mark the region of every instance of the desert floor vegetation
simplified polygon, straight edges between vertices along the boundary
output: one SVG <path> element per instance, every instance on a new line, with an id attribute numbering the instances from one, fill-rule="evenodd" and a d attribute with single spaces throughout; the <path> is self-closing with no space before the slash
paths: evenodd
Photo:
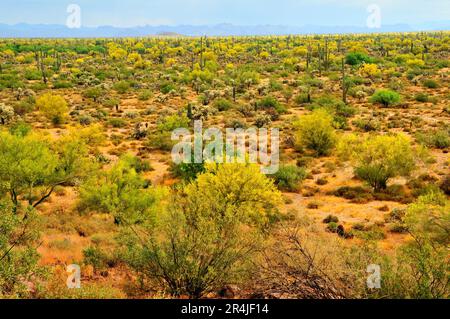
<path id="1" fill-rule="evenodd" d="M 450 32 L 420 33 L 324 36 L 210 37 L 176 37 L 101 39 L 30 39 L 0 40 L 0 298 L 443 298 L 449 298 L 450 181 Z M 273 175 L 263 175 L 255 164 L 172 163 L 173 129 L 190 128 L 200 119 L 204 128 L 276 128 L 280 130 L 280 169 Z M 81 266 L 82 287 L 74 290 L 66 288 L 66 266 L 73 263 Z M 381 272 L 381 289 L 367 287 L 368 266 L 379 265 Z"/>

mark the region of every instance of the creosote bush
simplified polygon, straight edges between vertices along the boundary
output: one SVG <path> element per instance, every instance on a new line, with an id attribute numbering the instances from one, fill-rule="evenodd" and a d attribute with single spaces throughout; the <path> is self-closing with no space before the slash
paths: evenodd
<path id="1" fill-rule="evenodd" d="M 338 153 L 342 159 L 347 159 L 354 163 L 355 170 L 355 174 L 360 178 L 365 181 L 377 191 L 386 190 L 389 179 L 399 176 L 407 176 L 414 170 L 417 158 L 415 152 L 411 145 L 409 138 L 404 135 L 399 134 L 397 135 L 373 135 L 366 137 L 362 137 L 354 135 L 346 135 L 341 138 L 338 145 Z"/>

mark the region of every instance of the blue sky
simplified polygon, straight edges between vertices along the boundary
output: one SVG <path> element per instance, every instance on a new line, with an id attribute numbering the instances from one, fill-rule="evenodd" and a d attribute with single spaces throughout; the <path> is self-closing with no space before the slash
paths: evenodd
<path id="1" fill-rule="evenodd" d="M 360 26 L 365 24 L 368 15 L 367 6 L 373 3 L 379 5 L 382 11 L 382 24 L 396 24 L 400 23 L 419 24 L 424 22 L 450 20 L 450 0 L 0 0 L 0 23 L 12 24 L 25 23 L 65 24 L 67 17 L 66 9 L 69 4 L 78 4 L 82 10 L 82 26 L 110 25 L 119 26 L 154 25 L 207 24 L 230 23 L 238 25 L 255 25 L 264 24 L 302 26 L 306 24 L 323 25 L 351 25 Z"/>

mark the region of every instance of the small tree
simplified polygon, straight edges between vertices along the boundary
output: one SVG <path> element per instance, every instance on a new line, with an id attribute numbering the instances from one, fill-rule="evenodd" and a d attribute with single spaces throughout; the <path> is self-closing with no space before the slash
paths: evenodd
<path id="1" fill-rule="evenodd" d="M 306 178 L 307 174 L 304 168 L 297 167 L 297 166 L 290 165 L 288 166 L 282 166 L 273 176 L 275 183 L 281 191 L 282 190 L 293 192 L 297 191 L 300 183 Z"/>
<path id="2" fill-rule="evenodd" d="M 11 205 L 0 201 L 0 298 L 24 298 L 29 297 L 29 292 L 26 282 L 32 282 L 44 274 L 44 269 L 38 266 L 39 256 L 36 250 L 37 242 L 39 235 L 38 229 L 36 225 L 37 217 L 33 210 L 29 209 L 19 214 L 12 209 Z"/>
<path id="3" fill-rule="evenodd" d="M 158 212 L 154 227 L 136 227 L 125 237 L 127 242 L 126 259 L 131 267 L 146 279 L 158 284 L 173 296 L 186 295 L 193 298 L 199 298 L 210 292 L 220 288 L 225 284 L 239 280 L 256 250 L 260 245 L 261 232 L 275 210 L 276 205 L 280 202 L 280 195 L 270 180 L 260 173 L 259 167 L 255 165 L 227 164 L 217 166 L 213 164 L 207 168 L 207 172 L 198 176 L 196 180 L 186 186 L 169 207 Z"/>
<path id="4" fill-rule="evenodd" d="M 305 147 L 314 151 L 317 156 L 323 156 L 328 154 L 335 144 L 335 132 L 333 126 L 333 118 L 326 110 L 318 109 L 309 115 L 303 116 L 294 124 L 297 130 L 296 135 L 296 143 L 299 148 Z"/>
<path id="5" fill-rule="evenodd" d="M 36 104 L 40 112 L 41 112 L 55 125 L 61 124 L 64 120 L 69 110 L 67 103 L 63 97 L 56 95 L 52 95 L 51 92 L 43 95 L 37 99 Z"/>
<path id="6" fill-rule="evenodd" d="M 370 102 L 374 104 L 380 104 L 384 106 L 385 107 L 398 103 L 401 99 L 399 94 L 393 91 L 389 90 L 379 90 L 374 93 L 374 95 L 370 98 Z"/>
<path id="7" fill-rule="evenodd" d="M 338 147 L 338 152 L 343 159 L 350 159 L 355 165 L 355 172 L 357 176 L 365 181 L 377 191 L 386 190 L 388 180 L 397 176 L 407 176 L 414 169 L 416 160 L 413 149 L 409 140 L 405 135 L 387 135 L 381 136 L 377 135 L 361 138 L 354 135 L 348 135 L 340 139 Z"/>
<path id="8" fill-rule="evenodd" d="M 101 87 L 94 87 L 87 89 L 83 94 L 86 98 L 90 98 L 95 102 L 97 102 L 100 97 L 103 96 L 104 92 Z"/>
<path id="9" fill-rule="evenodd" d="M 83 140 L 69 136 L 52 142 L 33 134 L 29 134 L 25 136 L 0 133 L 0 173 L 0 197 L 7 196 L 11 201 L 15 211 L 19 211 L 22 200 L 27 200 L 29 206 L 35 208 L 49 198 L 57 186 L 75 182 L 81 180 L 89 171 L 89 161 L 87 157 L 87 146 Z"/>

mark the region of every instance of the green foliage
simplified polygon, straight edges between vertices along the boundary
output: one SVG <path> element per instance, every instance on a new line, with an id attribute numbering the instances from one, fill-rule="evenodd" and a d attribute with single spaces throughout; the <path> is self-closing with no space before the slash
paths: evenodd
<path id="1" fill-rule="evenodd" d="M 29 292 L 26 285 L 27 282 L 32 283 L 44 275 L 44 269 L 38 265 L 39 256 L 36 250 L 37 243 L 39 236 L 37 220 L 37 216 L 32 208 L 25 211 L 17 211 L 9 204 L 4 202 L 0 202 L 0 298 L 24 298 L 29 297 Z"/>
<path id="2" fill-rule="evenodd" d="M 370 102 L 374 104 L 380 104 L 384 106 L 385 107 L 387 107 L 400 102 L 401 99 L 399 94 L 393 91 L 389 90 L 379 90 L 375 92 L 375 94 L 370 98 Z"/>
<path id="3" fill-rule="evenodd" d="M 171 91 L 176 90 L 176 88 L 174 84 L 170 82 L 165 82 L 160 85 L 160 89 L 161 93 L 166 94 L 170 93 Z"/>
<path id="4" fill-rule="evenodd" d="M 89 88 L 83 93 L 84 97 L 92 99 L 95 102 L 102 96 L 104 95 L 104 91 L 99 87 L 93 87 Z"/>
<path id="5" fill-rule="evenodd" d="M 109 125 L 110 125 L 115 128 L 122 128 L 126 126 L 127 124 L 126 120 L 125 120 L 122 118 L 111 118 L 109 121 Z"/>
<path id="6" fill-rule="evenodd" d="M 273 176 L 275 183 L 281 191 L 286 191 L 293 192 L 297 191 L 301 182 L 305 179 L 307 174 L 306 169 L 291 165 L 286 166 L 281 166 L 277 172 Z"/>
<path id="7" fill-rule="evenodd" d="M 133 158 L 129 156 L 124 156 L 117 164 L 107 171 L 101 171 L 91 177 L 80 189 L 80 201 L 79 206 L 82 211 L 95 211 L 103 213 L 108 213 L 114 216 L 117 223 L 131 224 L 143 221 L 150 222 L 154 219 L 157 206 L 160 196 L 163 192 L 149 188 L 148 182 L 140 175 L 135 171 Z"/>
<path id="8" fill-rule="evenodd" d="M 333 126 L 333 119 L 331 115 L 324 110 L 315 110 L 312 114 L 303 116 L 295 123 L 295 128 L 297 129 L 296 136 L 296 145 L 300 148 L 305 147 L 315 152 L 317 156 L 328 155 L 335 144 L 335 132 Z"/>
<path id="9" fill-rule="evenodd" d="M 43 95 L 36 100 L 36 104 L 40 112 L 41 112 L 55 125 L 61 124 L 66 117 L 69 110 L 67 103 L 64 98 L 58 95 L 52 95 L 51 92 Z"/>
<path id="10" fill-rule="evenodd" d="M 424 103 L 429 101 L 429 95 L 425 93 L 419 93 L 415 96 L 415 100 L 418 102 L 422 102 Z"/>
<path id="11" fill-rule="evenodd" d="M 363 53 L 359 52 L 355 52 L 347 54 L 345 60 L 346 64 L 354 66 L 364 63 L 371 63 L 372 61 L 372 59 L 370 57 Z"/>
<path id="12" fill-rule="evenodd" d="M 194 163 L 194 161 L 191 162 L 193 163 L 182 163 L 171 166 L 171 171 L 174 176 L 177 177 L 181 178 L 182 180 L 189 181 L 196 179 L 197 175 L 201 174 L 205 172 L 205 167 L 204 163 Z"/>
<path id="13" fill-rule="evenodd" d="M 385 269 L 382 282 L 382 290 L 384 296 L 388 295 L 392 298 L 434 299 L 449 298 L 450 294 L 450 284 L 449 280 L 450 270 L 448 252 L 450 225 L 450 208 L 448 199 L 441 193 L 432 191 L 421 197 L 407 208 L 406 215 L 404 221 L 409 233 L 415 239 L 399 248 L 398 256 L 393 260 L 385 259 L 381 269 Z"/>
<path id="14" fill-rule="evenodd" d="M 144 101 L 148 101 L 152 96 L 153 98 L 153 92 L 150 90 L 143 90 L 139 95 L 139 100 Z"/>
<path id="15" fill-rule="evenodd" d="M 427 79 L 423 81 L 423 84 L 426 88 L 435 89 L 439 87 L 439 84 L 434 80 L 431 79 Z"/>
<path id="16" fill-rule="evenodd" d="M 199 298 L 210 292 L 214 291 L 231 281 L 238 281 L 245 274 L 252 256 L 260 246 L 262 232 L 281 197 L 270 180 L 261 174 L 258 167 L 253 165 L 227 164 L 216 166 L 215 164 L 208 167 L 206 173 L 199 175 L 197 179 L 186 186 L 167 208 L 158 212 L 157 221 L 150 227 L 139 228 L 134 232 L 129 232 L 122 241 L 126 244 L 125 258 L 130 266 L 149 281 L 162 287 L 165 291 L 174 296 L 186 295 L 192 298 Z"/>
<path id="17" fill-rule="evenodd" d="M 171 132 L 176 129 L 183 128 L 188 128 L 189 126 L 189 119 L 185 116 L 180 116 L 175 114 L 175 115 L 168 116 L 163 119 L 157 126 L 158 130 L 164 132 Z"/>
<path id="18" fill-rule="evenodd" d="M 362 138 L 354 135 L 348 135 L 341 138 L 338 145 L 338 152 L 342 159 L 350 159 L 355 165 L 355 172 L 358 177 L 364 180 L 377 191 L 386 190 L 388 180 L 397 176 L 407 176 L 415 168 L 416 158 L 414 151 L 408 138 L 403 135 L 374 135 Z"/>
<path id="19" fill-rule="evenodd" d="M 126 81 L 118 81 L 120 82 L 116 82 L 113 86 L 113 89 L 120 94 L 124 94 L 128 92 L 130 90 L 131 86 L 130 82 Z"/>
<path id="20" fill-rule="evenodd" d="M 450 136 L 448 132 L 444 130 L 436 130 L 438 131 L 422 132 L 417 133 L 416 137 L 419 143 L 423 144 L 429 147 L 434 147 L 440 149 L 444 149 L 449 147 L 450 145 Z"/>
<path id="21" fill-rule="evenodd" d="M 233 107 L 233 103 L 228 100 L 224 99 L 219 99 L 214 103 L 215 109 L 216 107 L 218 111 L 226 111 Z"/>
<path id="22" fill-rule="evenodd" d="M 87 158 L 87 147 L 84 141 L 67 136 L 53 143 L 39 136 L 30 134 L 23 136 L 21 134 L 13 135 L 6 133 L 0 133 L 0 152 L 2 155 L 0 158 L 0 195 L 7 193 L 13 204 L 16 210 L 20 205 L 21 200 L 27 199 L 29 206 L 36 207 L 46 200 L 53 192 L 58 185 L 69 184 L 81 179 L 88 173 L 89 161 Z"/>
<path id="23" fill-rule="evenodd" d="M 18 122 L 11 126 L 9 130 L 10 134 L 13 135 L 21 137 L 25 137 L 27 135 L 32 131 L 32 127 L 28 124 L 24 122 L 20 121 L 22 122 Z"/>

